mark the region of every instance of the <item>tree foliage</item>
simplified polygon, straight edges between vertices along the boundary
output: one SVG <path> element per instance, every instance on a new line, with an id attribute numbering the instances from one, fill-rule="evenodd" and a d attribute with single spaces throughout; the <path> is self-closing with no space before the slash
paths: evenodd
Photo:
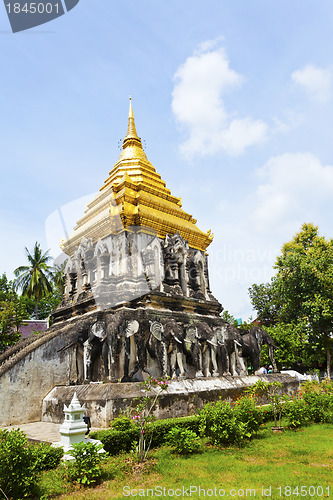
<path id="1" fill-rule="evenodd" d="M 38 319 L 38 301 L 40 300 L 48 294 L 52 292 L 52 285 L 51 283 L 53 278 L 51 266 L 49 264 L 51 258 L 48 251 L 43 253 L 39 243 L 36 242 L 32 253 L 25 247 L 26 254 L 29 265 L 27 266 L 21 266 L 14 270 L 14 273 L 16 277 L 15 284 L 18 289 L 21 289 L 22 294 L 29 298 L 33 297 L 35 301 L 35 318 Z"/>
<path id="2" fill-rule="evenodd" d="M 21 336 L 19 332 L 19 328 L 27 314 L 26 309 L 24 304 L 15 292 L 13 283 L 7 279 L 6 275 L 4 273 L 0 278 L 0 353 L 4 351 L 4 350 L 17 342 Z"/>
<path id="3" fill-rule="evenodd" d="M 327 356 L 328 375 L 330 371 L 331 350 L 333 345 L 332 333 L 333 329 L 333 240 L 319 235 L 317 226 L 305 223 L 300 230 L 290 242 L 284 244 L 274 267 L 278 271 L 270 283 L 251 286 L 250 291 L 251 301 L 258 314 L 259 319 L 265 324 L 274 325 L 280 324 L 280 328 L 289 328 L 295 338 L 293 349 L 300 347 L 299 342 L 303 343 L 302 357 L 313 348 L 317 349 L 318 358 L 324 349 Z M 272 333 L 273 338 L 277 337 Z"/>

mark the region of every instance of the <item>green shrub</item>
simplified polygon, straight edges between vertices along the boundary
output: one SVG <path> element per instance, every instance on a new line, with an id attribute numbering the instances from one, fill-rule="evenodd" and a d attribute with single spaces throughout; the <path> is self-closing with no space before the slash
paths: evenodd
<path id="1" fill-rule="evenodd" d="M 268 405 L 264 405 L 261 407 L 262 413 L 263 423 L 264 423 L 275 420 L 274 419 L 274 413 L 273 408 L 271 404 L 266 404 Z"/>
<path id="2" fill-rule="evenodd" d="M 111 455 L 116 455 L 122 452 L 128 452 L 133 448 L 133 444 L 138 441 L 139 435 L 139 428 L 133 427 L 135 428 L 124 431 L 109 429 L 96 431 L 90 434 L 93 439 L 100 440 L 103 444 L 103 449 Z"/>
<path id="3" fill-rule="evenodd" d="M 102 478 L 102 470 L 101 465 L 105 455 L 98 452 L 102 447 L 102 445 L 96 445 L 93 443 L 88 442 L 88 443 L 81 442 L 79 443 L 73 444 L 73 448 L 68 453 L 76 460 L 67 464 L 67 475 L 70 481 L 78 483 L 87 486 L 96 484 Z"/>
<path id="4" fill-rule="evenodd" d="M 133 424 L 130 419 L 121 417 L 122 420 L 119 426 L 122 427 L 129 425 L 127 430 L 118 430 L 118 423 L 116 422 L 116 430 L 113 425 L 110 429 L 96 431 L 90 434 L 92 438 L 100 440 L 103 444 L 105 451 L 112 455 L 116 455 L 122 452 L 127 452 L 133 449 L 133 445 L 138 442 L 139 436 L 139 428 Z M 166 436 L 171 429 L 176 426 L 183 429 L 188 429 L 198 434 L 199 434 L 199 419 L 198 415 L 194 415 L 194 416 L 157 420 L 153 422 L 149 425 L 149 430 L 152 434 L 152 438 L 151 447 L 158 447 L 166 442 Z M 113 422 L 118 420 L 117 418 Z"/>
<path id="5" fill-rule="evenodd" d="M 333 396 L 329 393 L 306 392 L 303 397 L 308 409 L 308 413 L 311 420 L 316 423 L 333 423 Z"/>
<path id="6" fill-rule="evenodd" d="M 218 402 L 206 405 L 201 411 L 199 415 L 200 421 L 200 429 L 201 433 L 208 437 L 211 442 L 216 445 L 229 444 L 240 444 L 244 437 L 246 430 L 246 425 L 237 418 L 229 403 L 219 400 Z"/>
<path id="7" fill-rule="evenodd" d="M 178 427 L 173 427 L 166 436 L 166 441 L 172 446 L 174 451 L 182 455 L 186 455 L 194 453 L 203 452 L 203 447 L 201 441 L 197 434 L 191 430 L 187 429 L 182 429 Z"/>
<path id="8" fill-rule="evenodd" d="M 306 425 L 310 420 L 310 415 L 308 410 L 308 406 L 303 399 L 295 399 L 290 401 L 285 404 L 285 414 L 287 418 L 288 426 L 292 429 L 299 428 Z"/>
<path id="9" fill-rule="evenodd" d="M 250 396 L 243 396 L 236 401 L 233 409 L 233 413 L 237 420 L 245 424 L 245 437 L 249 439 L 253 437 L 258 432 L 261 425 L 263 421 L 263 412 L 261 408 L 257 407 L 256 402 L 254 398 Z"/>
<path id="10" fill-rule="evenodd" d="M 170 432 L 172 428 L 177 427 L 181 429 L 186 429 L 190 430 L 198 435 L 200 432 L 199 428 L 200 424 L 199 415 L 195 415 L 193 416 L 173 418 L 154 421 L 153 426 L 153 430 L 152 447 L 158 447 L 162 445 L 166 442 L 168 433 Z"/>
<path id="11" fill-rule="evenodd" d="M 7 496 L 15 499 L 30 495 L 36 492 L 39 476 L 39 472 L 35 455 L 33 451 L 33 446 L 29 445 L 25 433 L 19 429 L 10 431 L 5 429 L 0 431 L 0 487 Z"/>
<path id="12" fill-rule="evenodd" d="M 133 419 L 129 418 L 129 417 L 124 415 L 120 415 L 120 416 L 111 421 L 111 427 L 113 430 L 122 431 L 126 431 L 135 428 L 135 424 L 133 423 Z"/>
<path id="13" fill-rule="evenodd" d="M 316 392 L 317 393 L 325 393 L 333 395 L 333 381 L 330 381 L 326 379 L 321 382 L 313 381 L 307 381 L 302 384 L 302 392 L 303 394 Z"/>
<path id="14" fill-rule="evenodd" d="M 55 468 L 59 465 L 64 454 L 64 451 L 62 447 L 53 447 L 47 443 L 39 443 L 41 444 L 31 445 L 31 452 L 35 459 L 36 463 L 36 468 L 40 471 L 46 470 L 50 470 Z"/>

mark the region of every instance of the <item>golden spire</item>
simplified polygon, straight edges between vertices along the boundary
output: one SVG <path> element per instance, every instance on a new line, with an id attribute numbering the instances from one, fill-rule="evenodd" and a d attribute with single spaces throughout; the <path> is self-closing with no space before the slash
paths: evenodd
<path id="1" fill-rule="evenodd" d="M 130 94 L 130 100 L 128 121 L 128 125 L 127 134 L 123 141 L 123 145 L 122 146 L 123 150 L 120 155 L 119 160 L 128 159 L 139 159 L 139 158 L 147 160 L 147 158 L 142 145 L 141 139 L 138 137 L 135 125 L 133 110 L 132 105 L 132 99 Z"/>
<path id="2" fill-rule="evenodd" d="M 128 126 L 127 135 L 124 141 L 124 143 L 127 138 L 135 139 L 139 140 L 141 144 L 141 141 L 137 134 L 135 124 L 132 106 L 131 99 L 131 94 L 130 96 L 129 116 L 128 119 Z"/>

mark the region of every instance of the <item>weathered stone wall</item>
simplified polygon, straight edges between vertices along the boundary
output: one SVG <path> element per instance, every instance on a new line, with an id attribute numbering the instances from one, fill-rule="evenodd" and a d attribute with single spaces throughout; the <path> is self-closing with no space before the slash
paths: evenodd
<path id="1" fill-rule="evenodd" d="M 22 341 L 4 353 L 0 360 L 0 426 L 6 426 L 37 421 L 41 420 L 42 401 L 52 388 L 58 385 L 65 385 L 69 382 L 68 371 L 70 364 L 70 357 L 71 349 L 66 348 L 73 340 L 76 334 L 73 328 L 73 322 L 69 321 L 64 325 L 53 327 L 44 334 Z M 87 318 L 79 321 L 81 329 Z"/>
<path id="2" fill-rule="evenodd" d="M 277 381 L 281 382 L 283 386 L 282 392 L 290 395 L 299 389 L 299 382 L 288 375 L 282 374 L 274 374 L 270 375 L 235 377 L 226 377 L 199 379 L 191 379 L 180 381 L 173 381 L 169 383 L 167 391 L 162 393 L 158 401 L 154 415 L 160 419 L 184 416 L 194 414 L 207 403 L 215 401 L 220 397 L 225 400 L 231 401 L 240 396 L 244 388 L 254 384 L 260 379 L 270 382 Z M 127 407 L 135 405 L 134 399 L 145 394 L 138 383 L 117 383 L 115 384 L 94 384 L 72 387 L 55 387 L 45 398 L 43 404 L 43 415 L 42 420 L 48 422 L 61 423 L 63 419 L 63 406 L 69 404 L 75 391 L 81 404 L 85 403 L 93 427 L 108 427 L 111 420 L 117 416 Z"/>

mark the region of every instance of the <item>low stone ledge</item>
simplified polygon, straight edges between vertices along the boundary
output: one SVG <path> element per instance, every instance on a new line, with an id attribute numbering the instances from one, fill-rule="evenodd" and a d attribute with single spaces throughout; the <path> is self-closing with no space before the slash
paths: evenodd
<path id="1" fill-rule="evenodd" d="M 186 416 L 194 414 L 207 403 L 215 401 L 220 397 L 224 400 L 232 401 L 241 395 L 245 388 L 255 384 L 259 379 L 269 382 L 279 381 L 283 386 L 282 392 L 290 395 L 299 389 L 299 382 L 288 374 L 270 374 L 258 376 L 223 377 L 196 379 L 189 379 L 169 382 L 167 390 L 162 392 L 158 400 L 154 414 L 159 419 Z M 43 399 L 42 420 L 46 422 L 61 423 L 64 417 L 63 410 L 64 404 L 69 405 L 75 391 L 80 402 L 86 404 L 88 414 L 94 427 L 108 427 L 111 420 L 117 416 L 129 406 L 135 406 L 135 399 L 144 395 L 145 391 L 141 388 L 139 383 L 111 383 L 107 384 L 93 383 L 88 385 L 74 386 L 57 386 Z"/>

